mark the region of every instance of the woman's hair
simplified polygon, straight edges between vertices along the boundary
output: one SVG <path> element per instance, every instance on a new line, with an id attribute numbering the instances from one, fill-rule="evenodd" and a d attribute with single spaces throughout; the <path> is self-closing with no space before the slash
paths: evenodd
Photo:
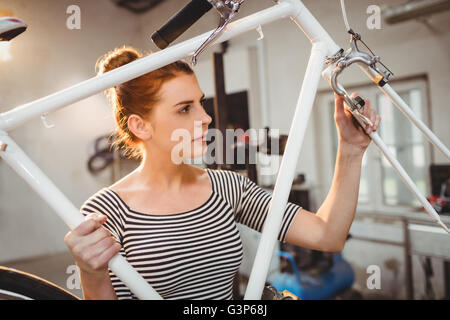
<path id="1" fill-rule="evenodd" d="M 125 156 L 129 158 L 133 158 L 142 159 L 142 152 L 139 138 L 134 135 L 128 128 L 128 118 L 133 114 L 145 117 L 150 114 L 154 105 L 159 101 L 160 97 L 158 93 L 163 83 L 175 77 L 180 74 L 186 74 L 190 75 L 194 73 L 190 66 L 182 60 L 179 60 L 170 64 L 126 82 L 108 89 L 104 93 L 112 105 L 116 124 L 116 128 L 112 135 L 113 140 L 112 145 L 116 150 L 123 149 Z M 102 74 L 141 58 L 146 55 L 134 48 L 129 46 L 122 46 L 111 51 L 99 58 L 96 64 L 96 71 L 97 75 Z"/>

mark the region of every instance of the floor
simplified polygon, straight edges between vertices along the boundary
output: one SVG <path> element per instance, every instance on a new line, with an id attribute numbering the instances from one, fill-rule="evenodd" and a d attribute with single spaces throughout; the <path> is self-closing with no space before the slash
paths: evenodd
<path id="1" fill-rule="evenodd" d="M 72 257 L 69 252 L 62 252 L 62 253 L 36 258 L 8 263 L 3 263 L 0 265 L 26 272 L 27 272 L 51 282 L 79 297 L 82 298 L 82 291 L 78 276 L 76 273 L 75 265 Z M 368 296 L 364 294 L 363 299 L 368 299 L 372 300 L 381 299 L 386 299 L 386 297 L 378 295 Z"/>
<path id="2" fill-rule="evenodd" d="M 7 263 L 1 263 L 2 266 L 12 268 L 29 273 L 42 278 L 53 283 L 62 288 L 81 298 L 82 294 L 81 286 L 76 271 L 75 264 L 71 255 L 68 251 L 62 253 L 36 258 Z"/>

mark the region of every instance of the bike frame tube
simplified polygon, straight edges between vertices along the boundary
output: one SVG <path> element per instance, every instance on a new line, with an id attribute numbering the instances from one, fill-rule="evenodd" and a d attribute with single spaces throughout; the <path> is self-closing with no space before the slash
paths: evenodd
<path id="1" fill-rule="evenodd" d="M 288 199 L 295 173 L 301 148 L 312 109 L 326 54 L 320 49 L 320 45 L 315 44 L 312 49 L 310 58 L 297 104 L 293 120 L 289 132 L 285 150 L 281 162 L 268 212 L 256 254 L 244 299 L 247 300 L 253 300 L 260 299 L 263 290 L 274 248 L 281 225 L 283 215 Z"/>
<path id="2" fill-rule="evenodd" d="M 29 158 L 23 151 L 4 131 L 0 131 L 0 143 L 7 145 L 6 149 L 0 153 L 1 156 L 10 167 L 31 186 L 36 193 L 41 196 L 58 215 L 72 230 L 84 221 L 84 217 L 72 203 L 56 186 Z M 123 256 L 118 254 L 109 261 L 109 267 L 130 289 L 135 295 L 141 299 L 162 299 L 159 295 L 138 273 L 135 269 L 131 267 Z"/>
<path id="3" fill-rule="evenodd" d="M 395 157 L 390 151 L 387 146 L 381 139 L 377 132 L 372 132 L 369 136 L 379 150 L 381 152 L 409 189 L 421 203 L 424 208 L 434 221 L 439 224 L 448 232 L 447 228 L 440 220 L 439 216 L 433 207 L 427 199 L 422 195 L 417 187 L 404 169 Z"/>
<path id="4" fill-rule="evenodd" d="M 249 300 L 260 299 L 264 286 L 274 248 L 281 225 L 284 212 L 294 177 L 299 155 L 303 142 L 325 60 L 326 56 L 334 54 L 340 49 L 305 6 L 299 1 L 289 0 L 293 7 L 291 18 L 305 34 L 312 43 L 312 48 L 310 57 L 303 81 L 294 116 L 289 132 L 284 155 L 281 162 L 268 212 L 256 254 L 244 299 Z"/>
<path id="5" fill-rule="evenodd" d="M 334 54 L 340 49 L 300 0 L 281 0 L 277 5 L 240 19 L 228 25 L 222 35 L 215 40 L 213 44 L 222 42 L 263 25 L 285 17 L 290 17 L 308 37 L 312 44 L 311 54 L 298 100 L 293 121 L 289 133 L 284 155 L 282 159 L 266 221 L 264 226 L 246 293 L 244 299 L 260 299 L 267 275 L 268 268 L 279 229 L 292 184 L 299 155 L 312 109 L 325 58 Z M 84 220 L 83 216 L 61 192 L 25 154 L 6 133 L 10 130 L 39 115 L 64 107 L 114 86 L 130 80 L 190 55 L 208 38 L 212 31 L 203 34 L 140 59 L 101 75 L 92 78 L 68 88 L 0 114 L 0 145 L 5 148 L 0 152 L 0 156 L 48 203 L 72 230 Z M 158 299 L 162 298 L 154 290 L 128 263 L 119 253 L 110 262 L 109 266 L 139 299 Z M 390 88 L 385 94 L 398 102 L 398 95 Z M 438 146 L 441 142 L 434 137 L 431 142 Z M 414 117 L 407 117 L 415 123 Z"/>
<path id="6" fill-rule="evenodd" d="M 408 119 L 418 128 L 429 141 L 431 143 L 437 147 L 441 153 L 445 156 L 450 160 L 450 151 L 426 125 L 419 119 L 417 117 L 411 109 L 397 93 L 393 90 L 391 86 L 387 82 L 383 87 L 377 86 L 390 100 L 405 116 Z M 376 71 L 364 64 L 358 63 L 359 66 L 364 73 L 374 82 L 377 75 Z"/>
<path id="7" fill-rule="evenodd" d="M 53 111 L 103 91 L 104 90 L 135 78 L 183 58 L 193 53 L 209 36 L 211 32 L 206 33 L 152 54 L 115 69 L 87 80 L 63 90 L 26 104 L 17 107 L 0 115 L 0 130 L 9 131 L 30 119 L 45 113 Z M 214 44 L 226 41 L 245 32 L 256 29 L 260 25 L 266 24 L 282 18 L 288 17 L 292 9 L 292 4 L 285 2 L 243 18 L 233 23 L 229 24 L 224 32 L 214 43 Z"/>

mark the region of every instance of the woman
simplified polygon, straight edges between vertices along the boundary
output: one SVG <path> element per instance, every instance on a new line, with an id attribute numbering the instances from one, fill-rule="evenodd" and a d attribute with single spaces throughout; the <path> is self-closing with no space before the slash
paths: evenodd
<path id="1" fill-rule="evenodd" d="M 261 232 L 268 209 L 270 194 L 242 175 L 231 171 L 203 169 L 175 160 L 173 151 L 179 142 L 171 139 L 172 132 L 182 129 L 190 134 L 189 146 L 193 147 L 193 154 L 180 154 L 184 158 L 198 158 L 206 149 L 205 136 L 212 119 L 203 108 L 204 95 L 191 68 L 185 62 L 179 61 L 110 89 L 108 93 L 113 105 L 119 138 L 116 143 L 127 147 L 131 155 L 142 158 L 139 167 L 122 179 L 92 195 L 81 207 L 81 212 L 87 216 L 87 220 L 66 235 L 65 241 L 80 269 L 84 299 L 118 299 L 136 298 L 108 267 L 108 261 L 117 253 L 121 253 L 164 299 L 231 299 L 233 278 L 242 260 L 242 245 L 236 223 L 241 223 Z M 307 248 L 331 252 L 341 251 L 355 214 L 357 202 L 362 158 L 370 140 L 363 130 L 356 128 L 340 97 L 335 96 L 335 118 L 339 139 L 339 145 L 334 176 L 330 191 L 317 213 L 310 212 L 293 203 L 287 202 L 278 239 Z M 98 63 L 100 75 L 139 58 L 143 55 L 131 47 L 121 47 L 107 54 Z M 375 125 L 366 128 L 366 133 L 377 130 L 380 118 L 367 102 L 363 112 Z"/>

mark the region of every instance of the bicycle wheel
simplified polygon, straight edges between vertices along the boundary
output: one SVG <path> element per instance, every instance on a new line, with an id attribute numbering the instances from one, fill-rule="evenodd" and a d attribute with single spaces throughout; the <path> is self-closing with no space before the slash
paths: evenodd
<path id="1" fill-rule="evenodd" d="M 28 273 L 14 269 L 0 266 L 0 300 L 79 300 L 78 297 L 52 283 L 44 279 Z"/>

